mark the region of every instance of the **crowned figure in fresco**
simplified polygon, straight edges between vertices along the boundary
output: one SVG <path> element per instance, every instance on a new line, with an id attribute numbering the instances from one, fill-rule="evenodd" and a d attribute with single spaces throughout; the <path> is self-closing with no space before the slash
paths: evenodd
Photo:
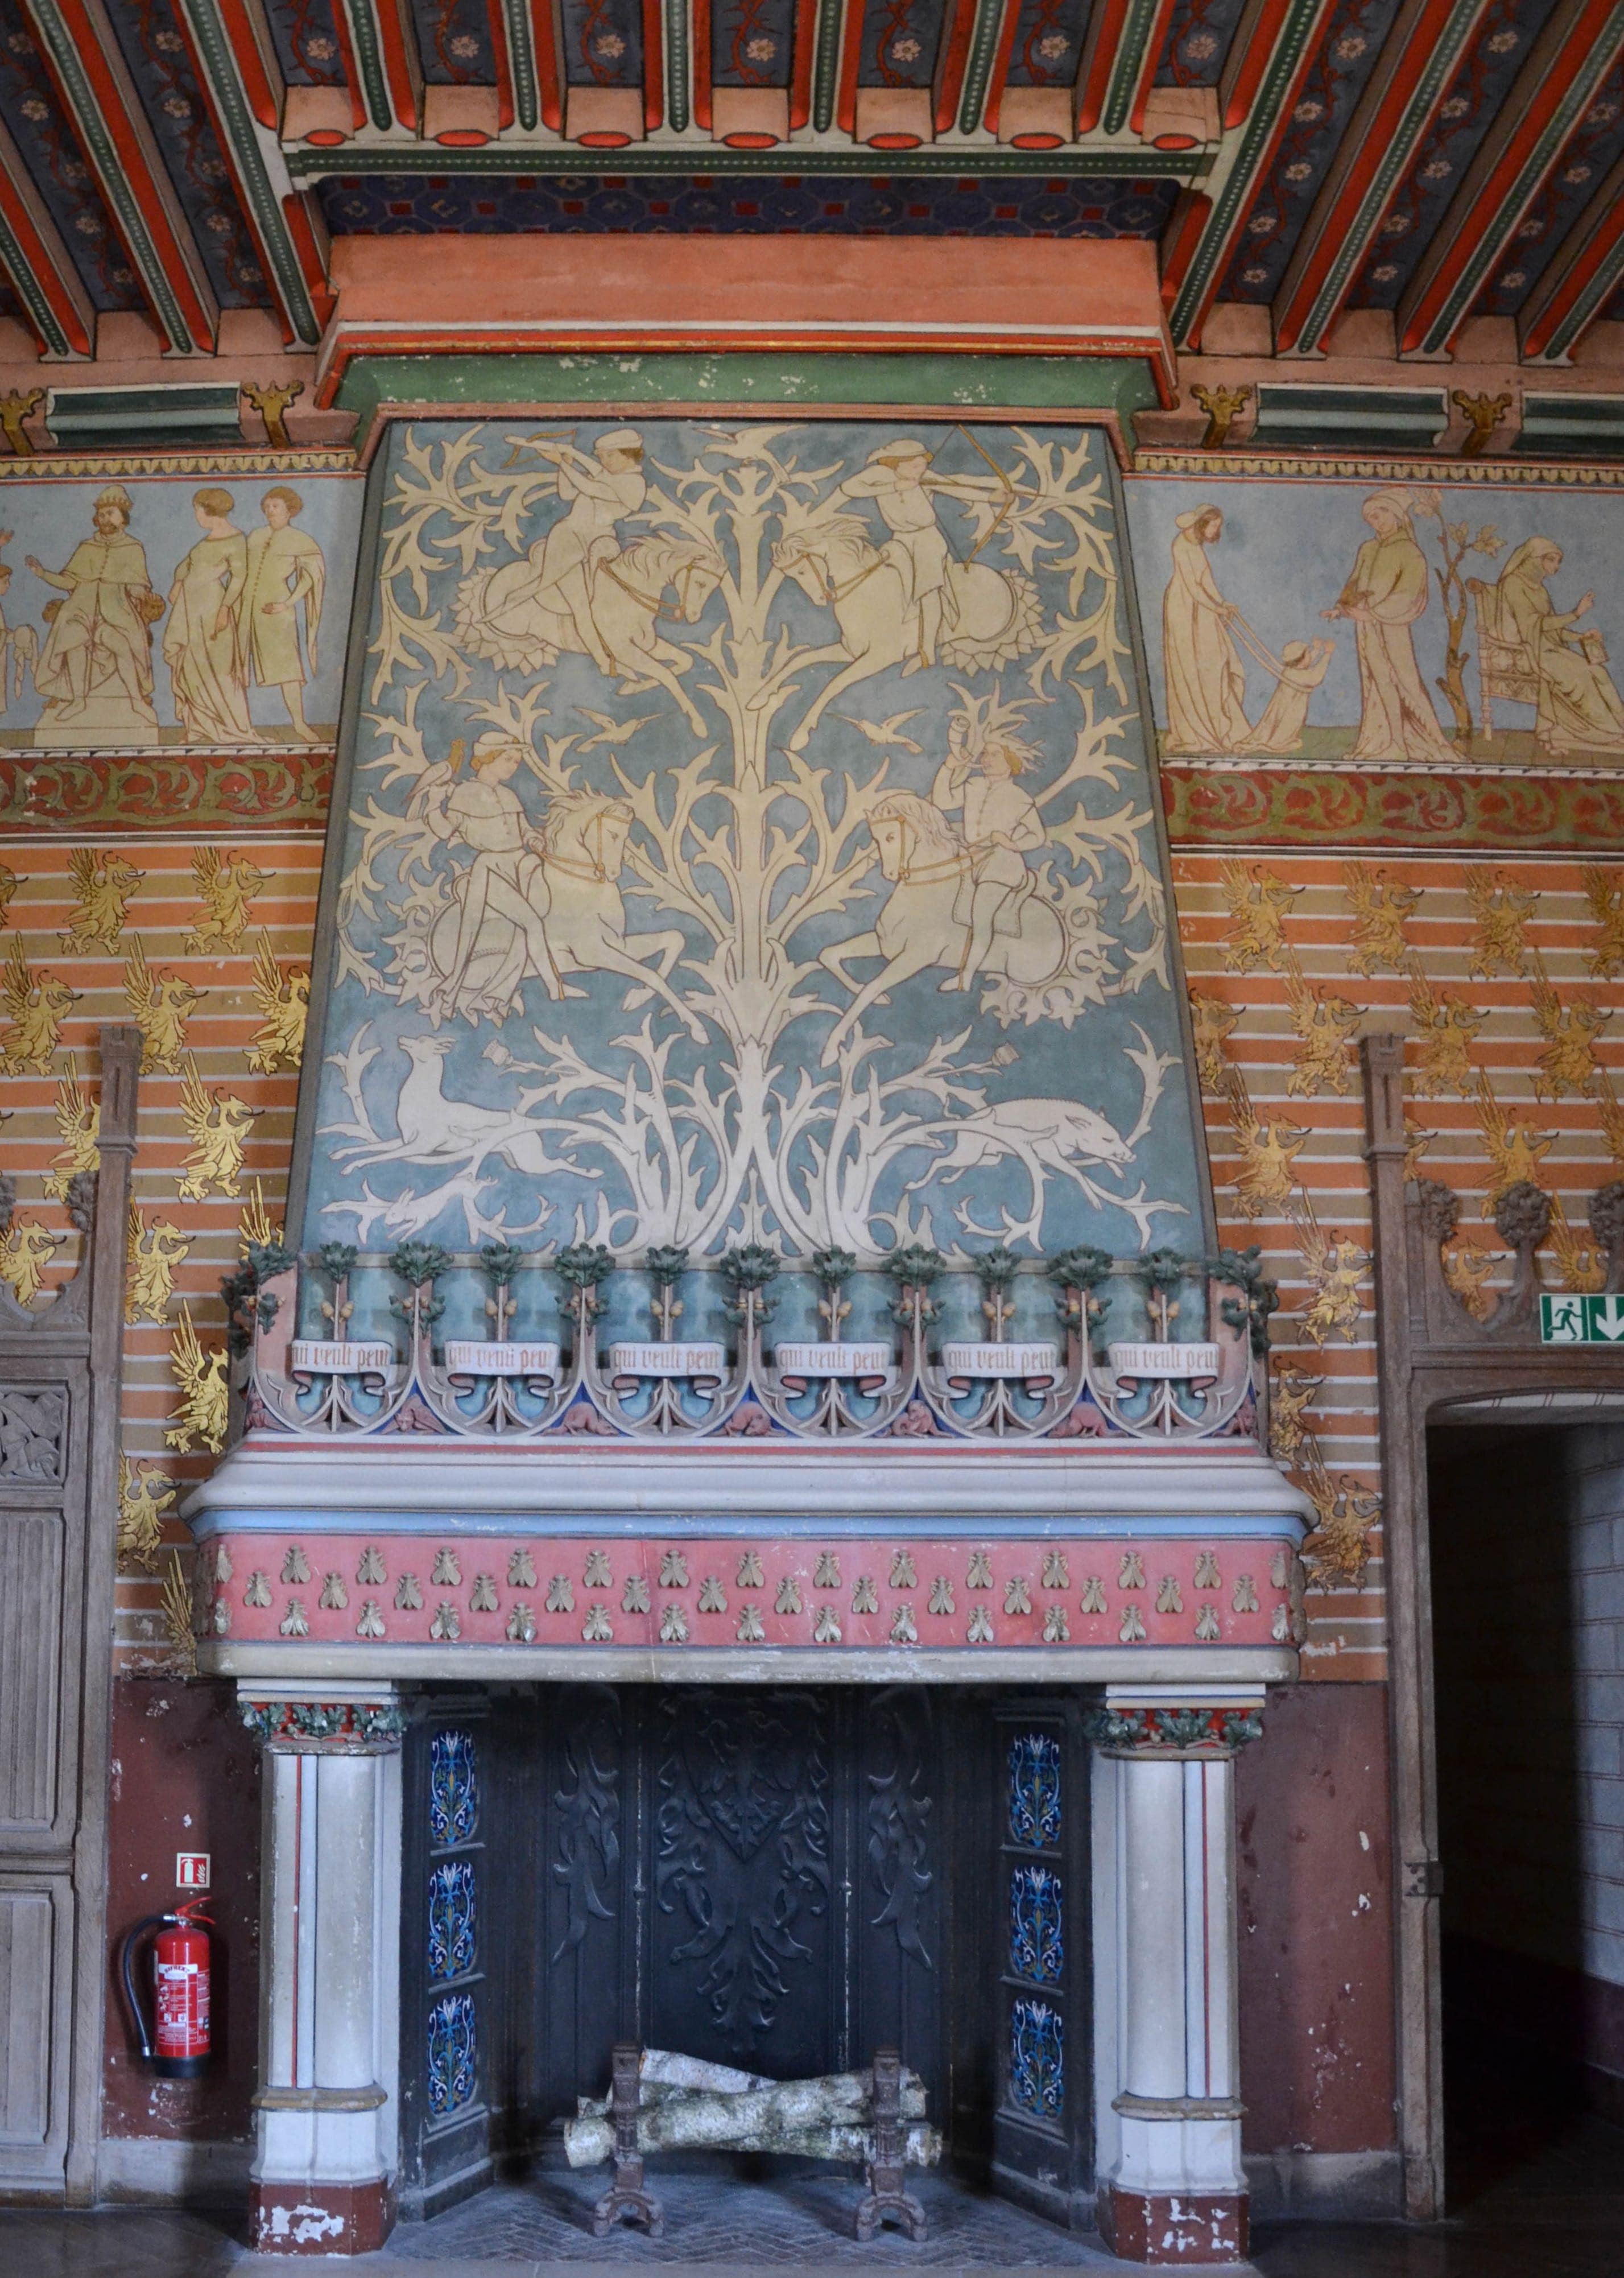
<path id="1" fill-rule="evenodd" d="M 1412 628 L 1428 608 L 1428 567 L 1413 527 L 1414 500 L 1405 489 L 1391 488 L 1369 497 L 1361 512 L 1372 534 L 1359 548 L 1352 575 L 1334 606 L 1322 613 L 1327 620 L 1347 619 L 1355 625 L 1361 692 L 1361 720 L 1349 761 L 1455 761 L 1458 755 L 1440 727 L 1415 659 Z"/>
<path id="2" fill-rule="evenodd" d="M 169 617 L 163 645 L 176 712 L 190 743 L 238 745 L 261 740 L 249 715 L 248 693 L 248 655 L 242 609 L 248 578 L 248 541 L 230 519 L 235 503 L 229 491 L 213 487 L 198 490 L 193 499 L 194 515 L 203 535 L 177 567 L 169 596 Z"/>
<path id="3" fill-rule="evenodd" d="M 266 520 L 247 538 L 245 592 L 241 607 L 254 684 L 278 690 L 297 741 L 316 742 L 317 730 L 305 719 L 304 689 L 318 670 L 317 639 L 325 590 L 326 565 L 319 543 L 293 523 L 304 503 L 298 493 L 286 485 L 274 486 L 264 493 L 260 503 Z M 301 647 L 300 617 L 303 617 L 303 654 Z"/>
<path id="4" fill-rule="evenodd" d="M 1546 583 L 1562 566 L 1562 549 L 1549 538 L 1536 536 L 1514 548 L 1490 593 L 1484 623 L 1493 638 L 1513 653 L 1521 671 L 1537 684 L 1536 739 L 1541 752 L 1556 756 L 1581 752 L 1624 752 L 1624 705 L 1606 668 L 1606 650 L 1601 634 L 1593 627 L 1579 631 L 1577 623 L 1591 610 L 1593 597 L 1588 591 L 1568 612 L 1557 609 Z"/>
<path id="5" fill-rule="evenodd" d="M 62 571 L 52 571 L 30 554 L 26 566 L 64 597 L 45 606 L 50 630 L 35 666 L 35 686 L 47 701 L 34 738 L 41 745 L 156 745 L 162 738 L 153 704 L 152 626 L 165 607 L 152 587 L 142 545 L 130 534 L 132 499 L 122 485 L 111 484 L 99 493 L 93 509 L 93 535 L 79 543 Z"/>
<path id="6" fill-rule="evenodd" d="M 437 841 L 469 849 L 473 860 L 454 879 L 449 902 L 426 932 L 425 957 L 408 968 L 401 998 L 420 998 L 436 1025 L 459 1013 L 474 1023 L 483 1017 L 499 1022 L 518 1004 L 520 985 L 528 975 L 540 978 L 550 998 L 566 994 L 545 929 L 551 900 L 544 868 L 545 836 L 531 822 L 511 782 L 526 758 L 526 745 L 507 733 L 492 730 L 477 737 L 469 758 L 470 776 L 461 778 L 461 746 L 420 777 L 408 806 L 409 818 L 423 823 Z"/>

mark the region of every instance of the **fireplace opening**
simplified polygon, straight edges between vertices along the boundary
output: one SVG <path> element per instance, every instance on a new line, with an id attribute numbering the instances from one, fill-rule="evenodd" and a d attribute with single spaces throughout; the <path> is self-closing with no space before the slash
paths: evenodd
<path id="1" fill-rule="evenodd" d="M 399 2210 L 405 2220 L 434 2215 L 492 2182 L 563 2166 L 562 2122 L 608 2087 L 612 2046 L 629 2040 L 784 2080 L 861 2068 L 888 2046 L 923 2078 L 947 2173 L 1073 2228 L 1094 2226 L 1089 1933 L 1089 1753 L 1079 1693 L 1032 1689 L 541 1685 L 426 1689 L 415 1697 L 403 1760 Z M 770 2173 L 760 2154 L 653 2157 L 649 2170 L 751 2176 Z"/>

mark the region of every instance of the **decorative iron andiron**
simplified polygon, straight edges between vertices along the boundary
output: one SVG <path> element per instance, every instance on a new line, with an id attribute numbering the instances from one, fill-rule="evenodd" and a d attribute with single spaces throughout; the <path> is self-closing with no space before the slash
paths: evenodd
<path id="1" fill-rule="evenodd" d="M 641 2050 L 636 2044 L 615 2044 L 613 2049 L 610 2110 L 614 2133 L 614 2181 L 597 2204 L 593 2221 L 594 2236 L 606 2238 L 618 2221 L 642 2226 L 652 2237 L 663 2234 L 663 2211 L 660 2202 L 645 2188 L 643 2159 L 637 2142 L 640 2098 Z"/>
<path id="2" fill-rule="evenodd" d="M 875 2053 L 870 2076 L 873 2152 L 865 2167 L 866 2192 L 857 2208 L 855 2229 L 858 2242 L 872 2242 L 877 2230 L 888 2221 L 899 2225 L 913 2241 L 926 2236 L 926 2216 L 920 2202 L 905 2190 L 903 2171 L 904 2130 L 901 2107 L 901 2057 L 896 2049 L 879 2049 Z"/>

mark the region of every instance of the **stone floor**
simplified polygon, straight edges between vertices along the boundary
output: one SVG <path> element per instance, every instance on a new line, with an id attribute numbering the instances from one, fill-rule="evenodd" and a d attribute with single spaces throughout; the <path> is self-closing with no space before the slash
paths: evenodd
<path id="1" fill-rule="evenodd" d="M 937 2176 L 919 2179 L 933 2235 L 919 2246 L 892 2236 L 863 2249 L 849 2236 L 855 2187 L 835 2177 L 717 2187 L 714 2179 L 660 2179 L 667 2210 L 666 2237 L 652 2242 L 625 2232 L 603 2244 L 593 2240 L 585 2219 L 600 2179 L 550 2174 L 490 2191 L 426 2225 L 400 2226 L 385 2255 L 321 2267 L 370 2278 L 560 2278 L 583 2263 L 683 2267 L 696 2278 L 736 2278 L 765 2267 L 823 2267 L 1025 2273 L 1125 2272 L 1093 2241 L 1066 2236 L 1003 2203 L 977 2197 Z M 1259 2278 L 1624 2278 L 1624 2130 L 1552 2103 L 1482 2115 L 1470 2142 L 1454 2148 L 1455 2213 L 1436 2228 L 1286 2223 L 1261 2226 L 1251 2267 Z M 0 2271 L 13 2278 L 249 2278 L 254 2273 L 289 2274 L 288 2262 L 249 2255 L 225 2218 L 118 2209 L 75 2216 L 0 2211 Z"/>

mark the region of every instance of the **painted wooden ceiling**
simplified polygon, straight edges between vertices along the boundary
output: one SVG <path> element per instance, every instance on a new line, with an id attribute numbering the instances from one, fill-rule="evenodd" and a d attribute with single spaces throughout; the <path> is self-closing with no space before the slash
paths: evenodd
<path id="1" fill-rule="evenodd" d="M 51 356 L 89 354 L 99 312 L 149 311 L 174 354 L 210 352 L 223 310 L 271 306 L 291 342 L 315 343 L 328 312 L 327 243 L 343 233 L 629 232 L 1093 236 L 1155 239 L 1175 343 L 1194 349 L 1215 301 L 1267 306 L 1278 354 L 1312 357 L 1347 310 L 1391 310 L 1401 352 L 1423 358 L 1447 351 L 1471 315 L 1514 318 L 1525 358 L 1561 362 L 1595 318 L 1624 310 L 1624 0 L 0 0 L 0 312 L 23 320 Z"/>

